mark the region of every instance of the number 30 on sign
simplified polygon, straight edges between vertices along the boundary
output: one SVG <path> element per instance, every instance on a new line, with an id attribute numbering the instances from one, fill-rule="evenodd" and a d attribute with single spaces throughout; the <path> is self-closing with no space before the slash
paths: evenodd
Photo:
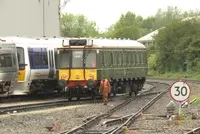
<path id="1" fill-rule="evenodd" d="M 190 88 L 188 84 L 186 82 L 182 81 L 178 81 L 176 82 L 171 86 L 170 90 L 170 94 L 173 99 L 178 102 L 182 102 L 188 99 L 190 95 Z"/>

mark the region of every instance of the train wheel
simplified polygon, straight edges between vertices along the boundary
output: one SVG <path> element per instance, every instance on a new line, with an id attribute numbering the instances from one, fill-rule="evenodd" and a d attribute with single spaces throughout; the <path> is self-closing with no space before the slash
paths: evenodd
<path id="1" fill-rule="evenodd" d="M 132 96 L 132 92 L 133 91 L 129 92 L 129 96 Z"/>
<path id="2" fill-rule="evenodd" d="M 131 93 L 132 92 L 134 92 L 135 96 L 137 95 L 138 91 L 138 85 L 137 84 L 133 84 L 132 87 Z"/>
<path id="3" fill-rule="evenodd" d="M 138 93 L 138 92 L 139 91 L 135 91 L 134 93 L 136 97 Z"/>
<path id="4" fill-rule="evenodd" d="M 76 89 L 76 97 L 79 102 L 80 99 L 80 93 L 79 93 L 81 89 L 80 87 Z"/>
<path id="5" fill-rule="evenodd" d="M 116 81 L 113 85 L 113 96 L 116 96 L 117 90 L 117 85 Z"/>
<path id="6" fill-rule="evenodd" d="M 92 89 L 91 92 L 91 99 L 94 100 L 96 99 L 96 95 L 94 89 Z"/>
<path id="7" fill-rule="evenodd" d="M 72 89 L 68 88 L 67 97 L 70 102 L 72 99 L 71 90 Z"/>

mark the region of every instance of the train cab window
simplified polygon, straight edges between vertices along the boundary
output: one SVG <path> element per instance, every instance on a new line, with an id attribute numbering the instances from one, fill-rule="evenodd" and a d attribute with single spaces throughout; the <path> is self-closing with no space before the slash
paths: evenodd
<path id="1" fill-rule="evenodd" d="M 0 69 L 1 67 L 4 68 L 13 67 L 14 66 L 14 62 L 12 57 L 13 57 L 11 53 L 1 53 L 0 51 Z"/>
<path id="2" fill-rule="evenodd" d="M 58 50 L 55 50 L 55 56 L 56 68 L 59 69 L 63 69 L 71 67 L 70 66 L 70 51 L 66 49 L 62 49 Z"/>
<path id="3" fill-rule="evenodd" d="M 73 50 L 72 53 L 72 68 L 83 68 L 83 51 L 81 50 Z"/>
<path id="4" fill-rule="evenodd" d="M 24 49 L 21 47 L 17 47 L 17 55 L 19 67 L 19 70 L 24 70 L 25 68 L 25 66 L 23 66 L 25 64 Z M 23 65 L 21 66 L 19 65 Z"/>
<path id="5" fill-rule="evenodd" d="M 28 48 L 28 51 L 30 63 L 30 68 L 33 69 L 48 69 L 48 62 L 47 49 L 45 48 Z"/>
<path id="6" fill-rule="evenodd" d="M 86 50 L 85 53 L 85 67 L 88 68 L 95 68 L 96 66 L 96 51 L 94 50 Z"/>

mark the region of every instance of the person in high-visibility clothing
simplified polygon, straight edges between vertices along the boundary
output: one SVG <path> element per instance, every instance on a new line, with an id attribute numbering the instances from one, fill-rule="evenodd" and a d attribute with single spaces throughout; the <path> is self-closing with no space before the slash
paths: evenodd
<path id="1" fill-rule="evenodd" d="M 103 100 L 104 105 L 107 105 L 108 99 L 108 95 L 110 91 L 110 84 L 109 80 L 104 77 L 106 76 L 102 76 L 102 80 L 101 80 L 99 89 L 99 93 L 102 94 Z"/>

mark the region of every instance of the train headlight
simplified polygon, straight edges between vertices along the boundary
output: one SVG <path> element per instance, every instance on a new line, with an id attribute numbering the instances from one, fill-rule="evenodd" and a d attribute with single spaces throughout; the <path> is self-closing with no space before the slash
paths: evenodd
<path id="1" fill-rule="evenodd" d="M 58 81 L 58 86 L 62 88 L 64 88 L 66 86 L 67 82 L 66 80 L 62 79 Z"/>

